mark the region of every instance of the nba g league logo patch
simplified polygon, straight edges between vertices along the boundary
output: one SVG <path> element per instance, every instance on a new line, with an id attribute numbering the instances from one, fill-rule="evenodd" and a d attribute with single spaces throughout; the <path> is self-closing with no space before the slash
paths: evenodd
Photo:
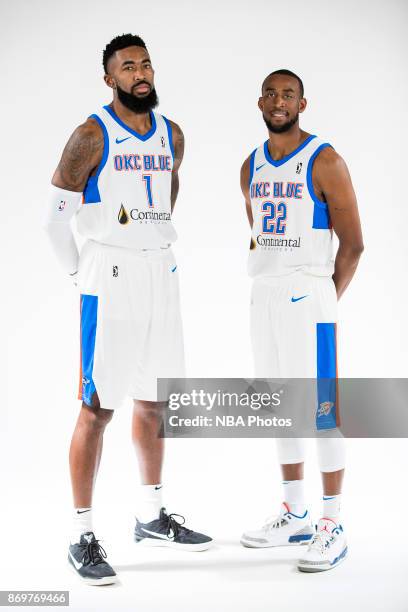
<path id="1" fill-rule="evenodd" d="M 296 173 L 299 174 L 300 174 L 302 169 L 302 164 L 303 166 L 302 162 L 300 162 L 297 164 Z"/>
<path id="2" fill-rule="evenodd" d="M 119 266 L 115 265 L 113 267 L 113 277 L 116 278 L 118 277 L 118 267 Z"/>

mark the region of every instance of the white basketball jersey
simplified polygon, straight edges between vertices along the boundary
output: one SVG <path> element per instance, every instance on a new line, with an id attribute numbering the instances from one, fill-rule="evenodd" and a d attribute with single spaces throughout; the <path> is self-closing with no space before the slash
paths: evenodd
<path id="1" fill-rule="evenodd" d="M 140 249 L 156 249 L 169 246 L 177 237 L 171 221 L 171 176 L 174 158 L 171 124 L 164 116 L 150 112 L 152 126 L 148 133 L 141 135 L 125 124 L 121 120 L 109 106 L 104 106 L 97 115 L 90 115 L 101 127 L 104 138 L 103 156 L 95 175 L 90 177 L 84 189 L 82 206 L 77 213 L 77 227 L 80 234 L 101 243 L 122 247 Z"/>
<path id="2" fill-rule="evenodd" d="M 250 158 L 250 177 L 249 184 L 253 223 L 248 269 L 250 276 L 282 276 L 298 271 L 320 276 L 332 276 L 334 269 L 332 246 L 332 232 L 327 203 L 319 200 L 314 192 L 312 180 L 312 171 L 314 160 L 322 149 L 330 145 L 311 134 L 300 146 L 287 156 L 278 161 L 273 160 L 268 149 L 268 140 L 254 151 Z"/>

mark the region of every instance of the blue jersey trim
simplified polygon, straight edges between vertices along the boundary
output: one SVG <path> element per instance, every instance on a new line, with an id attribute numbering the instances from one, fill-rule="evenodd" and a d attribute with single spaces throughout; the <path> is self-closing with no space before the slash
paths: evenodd
<path id="1" fill-rule="evenodd" d="M 168 134 L 169 143 L 173 159 L 173 163 L 174 162 L 175 156 L 173 138 L 173 132 L 172 127 L 169 120 L 164 116 L 162 114 L 162 117 L 166 123 Z"/>
<path id="2" fill-rule="evenodd" d="M 307 185 L 310 196 L 314 202 L 313 223 L 312 227 L 315 229 L 330 229 L 330 219 L 328 206 L 324 201 L 319 200 L 314 190 L 312 178 L 312 173 L 314 162 L 319 153 L 325 148 L 333 146 L 328 143 L 322 143 L 316 150 L 309 159 L 307 170 Z"/>
<path id="3" fill-rule="evenodd" d="M 331 225 L 330 217 L 328 208 L 326 204 L 323 206 L 315 201 L 314 205 L 313 216 L 313 220 L 312 229 L 330 229 Z"/>
<path id="4" fill-rule="evenodd" d="M 282 165 L 297 154 L 304 148 L 307 146 L 312 139 L 316 138 L 316 135 L 311 135 L 293 151 L 289 154 L 281 159 L 277 161 L 272 158 L 269 152 L 268 145 L 268 139 L 264 144 L 264 154 L 267 161 L 275 167 L 278 167 Z"/>
<path id="5" fill-rule="evenodd" d="M 256 149 L 251 153 L 250 158 L 250 169 L 249 184 L 249 188 L 250 188 L 252 181 L 254 172 L 254 168 L 255 156 L 257 149 Z"/>
<path id="6" fill-rule="evenodd" d="M 337 365 L 336 328 L 335 323 L 316 323 L 316 330 L 317 352 L 317 392 L 318 400 L 316 416 L 316 424 L 317 430 L 324 430 L 337 428 Z"/>
<path id="7" fill-rule="evenodd" d="M 89 204 L 100 203 L 101 199 L 98 187 L 98 179 L 100 174 L 106 163 L 109 152 L 109 139 L 106 127 L 102 120 L 95 114 L 94 114 L 89 117 L 97 121 L 102 130 L 103 134 L 104 142 L 102 158 L 95 175 L 89 177 L 83 192 L 84 200 L 84 204 Z"/>
<path id="8" fill-rule="evenodd" d="M 97 322 L 98 296 L 81 294 L 81 342 L 82 374 L 82 399 L 87 405 L 92 406 L 92 396 L 96 389 L 92 376 L 93 374 L 94 356 Z"/>
<path id="9" fill-rule="evenodd" d="M 156 129 L 156 121 L 154 113 L 150 110 L 150 117 L 152 126 L 150 130 L 146 134 L 142 135 L 137 132 L 130 127 L 125 124 L 116 114 L 113 109 L 107 105 L 103 107 L 120 126 L 127 131 L 137 138 L 142 141 L 146 141 L 155 133 Z"/>

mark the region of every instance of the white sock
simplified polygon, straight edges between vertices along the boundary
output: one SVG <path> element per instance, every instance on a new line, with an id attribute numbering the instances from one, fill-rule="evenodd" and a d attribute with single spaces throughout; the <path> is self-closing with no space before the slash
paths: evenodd
<path id="1" fill-rule="evenodd" d="M 340 519 L 340 514 L 341 494 L 336 495 L 323 495 L 323 509 L 322 518 L 328 518 L 335 522 L 339 525 Z"/>
<path id="2" fill-rule="evenodd" d="M 74 508 L 73 514 L 72 529 L 70 538 L 71 544 L 78 543 L 80 542 L 80 538 L 82 533 L 93 531 L 92 522 L 92 508 Z"/>
<path id="3" fill-rule="evenodd" d="M 292 513 L 298 516 L 302 516 L 306 513 L 307 507 L 305 502 L 304 489 L 304 480 L 293 480 L 291 481 L 283 481 L 283 499 L 288 505 Z"/>
<path id="4" fill-rule="evenodd" d="M 153 485 L 140 485 L 138 507 L 138 511 L 136 515 L 138 520 L 143 523 L 147 523 L 159 518 L 160 510 L 163 506 L 162 499 L 162 491 L 163 485 L 161 483 Z"/>

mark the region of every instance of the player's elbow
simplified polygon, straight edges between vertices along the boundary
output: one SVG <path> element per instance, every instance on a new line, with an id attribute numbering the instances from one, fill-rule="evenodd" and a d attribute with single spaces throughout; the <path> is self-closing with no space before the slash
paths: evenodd
<path id="1" fill-rule="evenodd" d="M 342 253 L 342 256 L 351 262 L 358 262 L 364 250 L 364 245 L 362 239 L 360 240 L 340 243 L 340 249 Z"/>
<path id="2" fill-rule="evenodd" d="M 364 250 L 363 236 L 359 228 L 355 228 L 355 230 L 347 229 L 349 230 L 335 231 L 339 242 L 339 246 L 344 252 L 348 252 L 356 255 L 360 254 L 361 255 Z"/>
<path id="3" fill-rule="evenodd" d="M 362 238 L 359 242 L 353 245 L 353 253 L 355 257 L 359 259 L 364 251 L 364 244 Z"/>

